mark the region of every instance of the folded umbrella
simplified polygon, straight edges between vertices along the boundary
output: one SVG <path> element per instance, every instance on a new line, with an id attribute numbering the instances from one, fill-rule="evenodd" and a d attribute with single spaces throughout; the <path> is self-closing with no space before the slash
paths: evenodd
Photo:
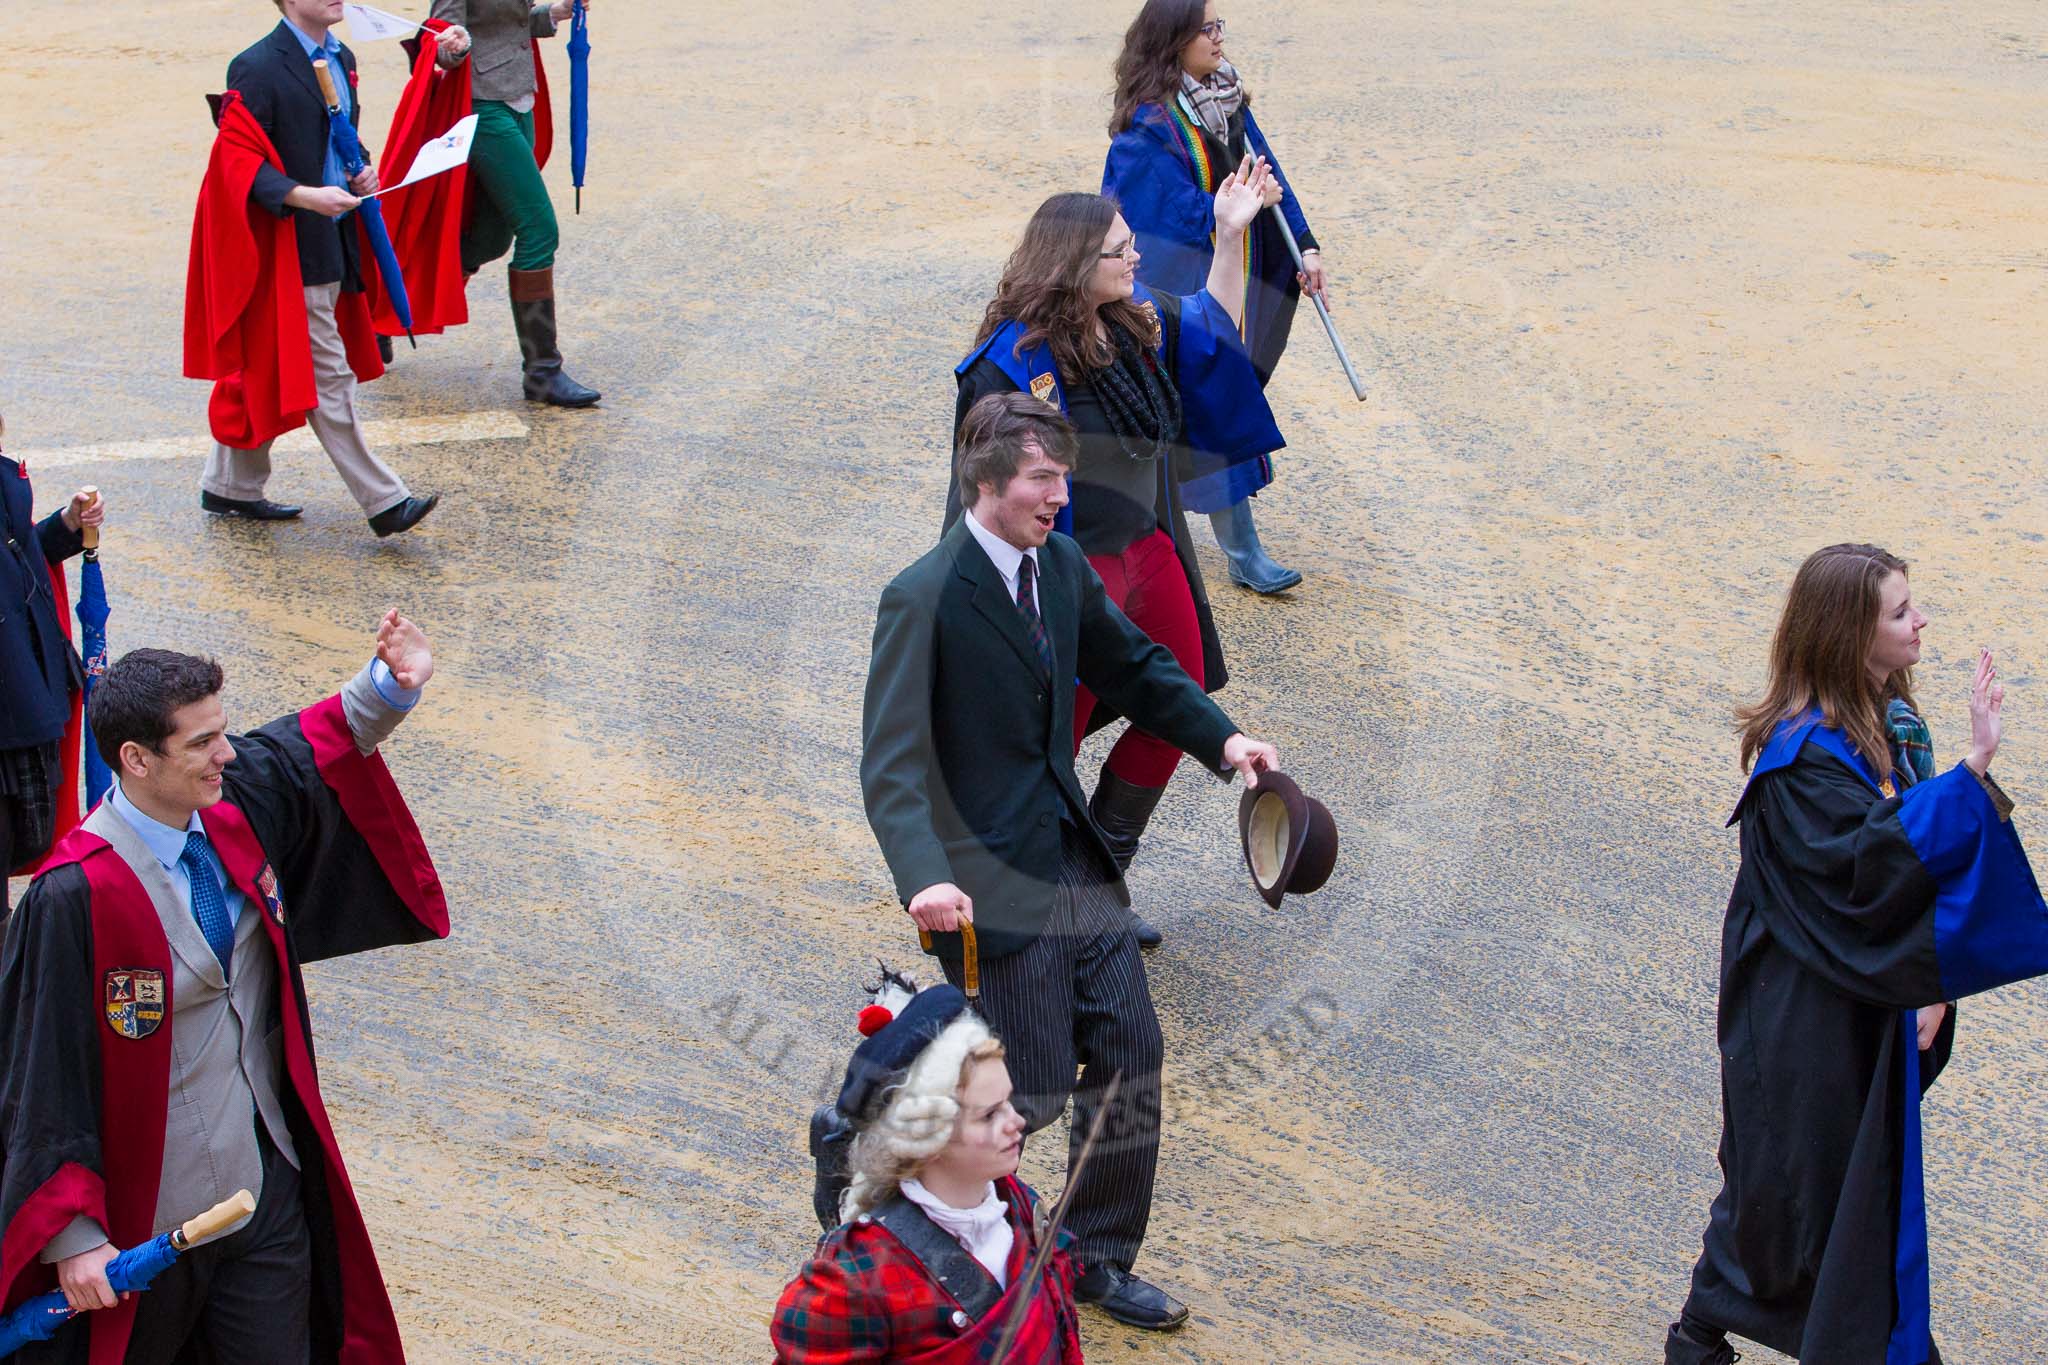
<path id="1" fill-rule="evenodd" d="M 364 199 L 356 210 L 377 259 L 382 286 L 411 343 L 416 350 L 411 309 L 403 275 L 382 215 L 381 206 L 373 199 Z M 332 144 L 346 174 L 352 179 L 368 166 L 368 162 L 354 128 L 342 108 L 326 59 L 314 59 L 312 65 L 328 110 Z"/>
<path id="2" fill-rule="evenodd" d="M 117 1294 L 143 1290 L 183 1252 L 252 1215 L 257 1204 L 248 1190 L 242 1190 L 206 1212 L 180 1226 L 118 1254 L 106 1267 L 107 1281 Z M 10 1355 L 29 1342 L 47 1340 L 75 1315 L 61 1292 L 50 1292 L 25 1301 L 0 1320 L 0 1359 Z"/>
<path id="3" fill-rule="evenodd" d="M 581 0 L 576 0 L 573 11 L 571 33 L 567 46 L 571 68 L 571 123 L 572 181 L 575 188 L 575 209 L 580 214 L 581 189 L 584 183 L 588 136 L 588 59 L 590 47 L 587 31 L 587 13 Z"/>
<path id="4" fill-rule="evenodd" d="M 80 643 L 85 672 L 83 695 L 88 701 L 99 677 L 105 672 L 108 661 L 106 626 L 110 614 L 99 557 L 100 528 L 88 526 L 83 529 L 84 552 L 80 578 L 80 595 L 75 611 L 81 627 Z M 111 772 L 97 745 L 91 739 L 88 725 L 83 746 L 83 759 L 87 809 L 97 805 L 112 785 Z M 98 502 L 97 489 L 92 489 L 93 499 Z"/>

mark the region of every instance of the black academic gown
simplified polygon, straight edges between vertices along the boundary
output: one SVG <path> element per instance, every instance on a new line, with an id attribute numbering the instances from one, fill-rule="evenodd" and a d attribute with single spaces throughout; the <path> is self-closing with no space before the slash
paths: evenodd
<path id="1" fill-rule="evenodd" d="M 1814 1365 L 1932 1365 L 1941 1359 L 1931 1340 L 1918 1101 L 1948 1060 L 1956 1023 L 1953 1010 L 1927 1052 L 1917 1050 L 1914 1009 L 2048 971 L 2048 915 L 1999 791 L 1960 765 L 1896 795 L 1879 783 L 1840 733 L 1809 718 L 1785 725 L 1763 754 L 1732 820 L 1741 822 L 1742 862 L 1725 917 L 1718 1026 L 1725 1119 L 1719 1154 L 1726 1183 L 1713 1205 L 1687 1308 L 1690 1315 Z"/>
<path id="2" fill-rule="evenodd" d="M 319 1094 L 301 964 L 379 946 L 446 937 L 447 905 L 427 851 L 381 756 L 357 754 L 337 696 L 324 702 L 233 740 L 237 758 L 224 770 L 224 800 L 200 814 L 212 841 L 280 959 L 279 1020 L 286 1034 L 280 1092 L 303 1166 L 302 1190 L 313 1241 L 314 1360 L 402 1358 L 397 1326 Z M 146 1238 L 156 1203 L 172 1026 L 169 973 L 157 972 L 165 991 L 156 1015 L 110 1023 L 109 969 L 168 965 L 168 946 L 146 893 L 110 846 L 83 827 L 66 836 L 7 922 L 0 957 L 0 1295 L 8 1308 L 55 1285 L 51 1269 L 36 1260 L 51 1235 L 79 1213 L 95 1218 L 122 1248 Z M 18 1359 L 29 1364 L 82 1361 L 117 1359 L 134 1317 L 132 1302 L 65 1327 L 48 1343 L 26 1347 Z"/>

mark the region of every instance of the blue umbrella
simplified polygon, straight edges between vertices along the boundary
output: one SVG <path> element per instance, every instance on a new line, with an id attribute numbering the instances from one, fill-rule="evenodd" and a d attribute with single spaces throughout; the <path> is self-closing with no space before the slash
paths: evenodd
<path id="1" fill-rule="evenodd" d="M 108 1282 L 116 1294 L 145 1290 L 153 1280 L 195 1242 L 219 1233 L 254 1212 L 255 1200 L 245 1189 L 191 1221 L 118 1254 L 106 1267 Z M 47 1340 L 74 1315 L 62 1292 L 50 1292 L 25 1301 L 0 1320 L 0 1359 L 11 1355 L 29 1342 Z"/>
<path id="2" fill-rule="evenodd" d="M 85 531 L 85 545 L 76 614 L 81 626 L 81 650 L 85 667 L 84 698 L 89 699 L 98 678 L 105 672 L 108 661 L 106 626 L 110 614 L 98 554 L 99 528 L 87 527 Z M 82 745 L 87 809 L 97 806 L 112 784 L 111 773 L 88 728 Z"/>
<path id="3" fill-rule="evenodd" d="M 369 237 L 386 292 L 414 350 L 417 344 L 412 332 L 413 320 L 406 285 L 381 212 L 381 206 L 374 198 L 364 198 L 357 209 Z M 354 128 L 343 111 L 326 60 L 317 58 L 312 64 L 328 109 L 332 144 L 345 172 L 351 179 L 367 167 L 368 162 Z"/>
<path id="4" fill-rule="evenodd" d="M 580 193 L 584 182 L 588 136 L 588 59 L 590 48 L 587 30 L 587 15 L 582 0 L 576 0 L 573 11 L 571 35 L 567 45 L 571 71 L 571 139 L 572 179 L 575 190 L 575 210 L 580 215 Z"/>

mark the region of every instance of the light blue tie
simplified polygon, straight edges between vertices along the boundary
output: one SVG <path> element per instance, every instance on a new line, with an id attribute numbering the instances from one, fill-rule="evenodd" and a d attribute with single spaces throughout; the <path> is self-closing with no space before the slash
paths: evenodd
<path id="1" fill-rule="evenodd" d="M 192 914 L 226 975 L 232 957 L 235 927 L 229 917 L 208 841 L 202 832 L 191 831 L 179 860 L 188 872 Z"/>

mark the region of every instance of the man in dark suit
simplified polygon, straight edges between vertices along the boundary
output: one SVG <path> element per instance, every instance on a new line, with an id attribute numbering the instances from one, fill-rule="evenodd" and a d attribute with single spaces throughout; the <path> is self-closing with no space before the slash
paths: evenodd
<path id="1" fill-rule="evenodd" d="M 1080 1175 L 1066 1221 L 1086 1270 L 1077 1292 L 1129 1325 L 1177 1328 L 1188 1309 L 1130 1271 L 1148 1222 L 1159 1140 L 1162 1041 L 1120 876 L 1072 768 L 1075 679 L 1148 731 L 1173 743 L 1220 777 L 1274 767 L 1277 751 L 1242 734 L 1171 656 L 1123 617 L 1076 543 L 1051 530 L 1079 449 L 1072 426 L 1054 409 L 1023 392 L 981 399 L 961 424 L 958 477 L 965 514 L 934 548 L 895 578 L 881 596 L 864 709 L 863 789 L 868 816 L 907 909 L 957 986 L 962 978 L 960 923 L 973 923 L 981 956 L 982 1011 L 1008 1049 L 1020 1108 L 1034 1131 L 1054 1121 L 1074 1095 L 1073 1150 L 1077 1150 L 1112 1075 L 1123 1073 L 1122 1090 L 1091 1162 Z"/>
<path id="2" fill-rule="evenodd" d="M 237 92 L 280 156 L 284 169 L 262 166 L 249 189 L 250 201 L 275 217 L 293 216 L 318 401 L 306 420 L 379 537 L 408 530 L 432 510 L 439 495 L 415 498 L 396 474 L 369 449 L 355 406 L 356 379 L 334 311 L 338 296 L 364 290 L 356 225 L 340 220 L 378 187 L 374 165 L 349 178 L 330 144 L 330 117 L 311 62 L 325 59 L 351 125 L 360 125 L 355 56 L 330 33 L 343 16 L 343 0 L 275 0 L 283 18 L 267 36 L 232 59 L 226 85 Z M 275 503 L 263 495 L 271 469 L 269 442 L 245 451 L 215 442 L 202 478 L 200 503 L 208 513 L 262 520 L 296 519 L 302 508 Z M 437 39 L 449 48 L 466 45 L 467 35 L 455 28 Z"/>

